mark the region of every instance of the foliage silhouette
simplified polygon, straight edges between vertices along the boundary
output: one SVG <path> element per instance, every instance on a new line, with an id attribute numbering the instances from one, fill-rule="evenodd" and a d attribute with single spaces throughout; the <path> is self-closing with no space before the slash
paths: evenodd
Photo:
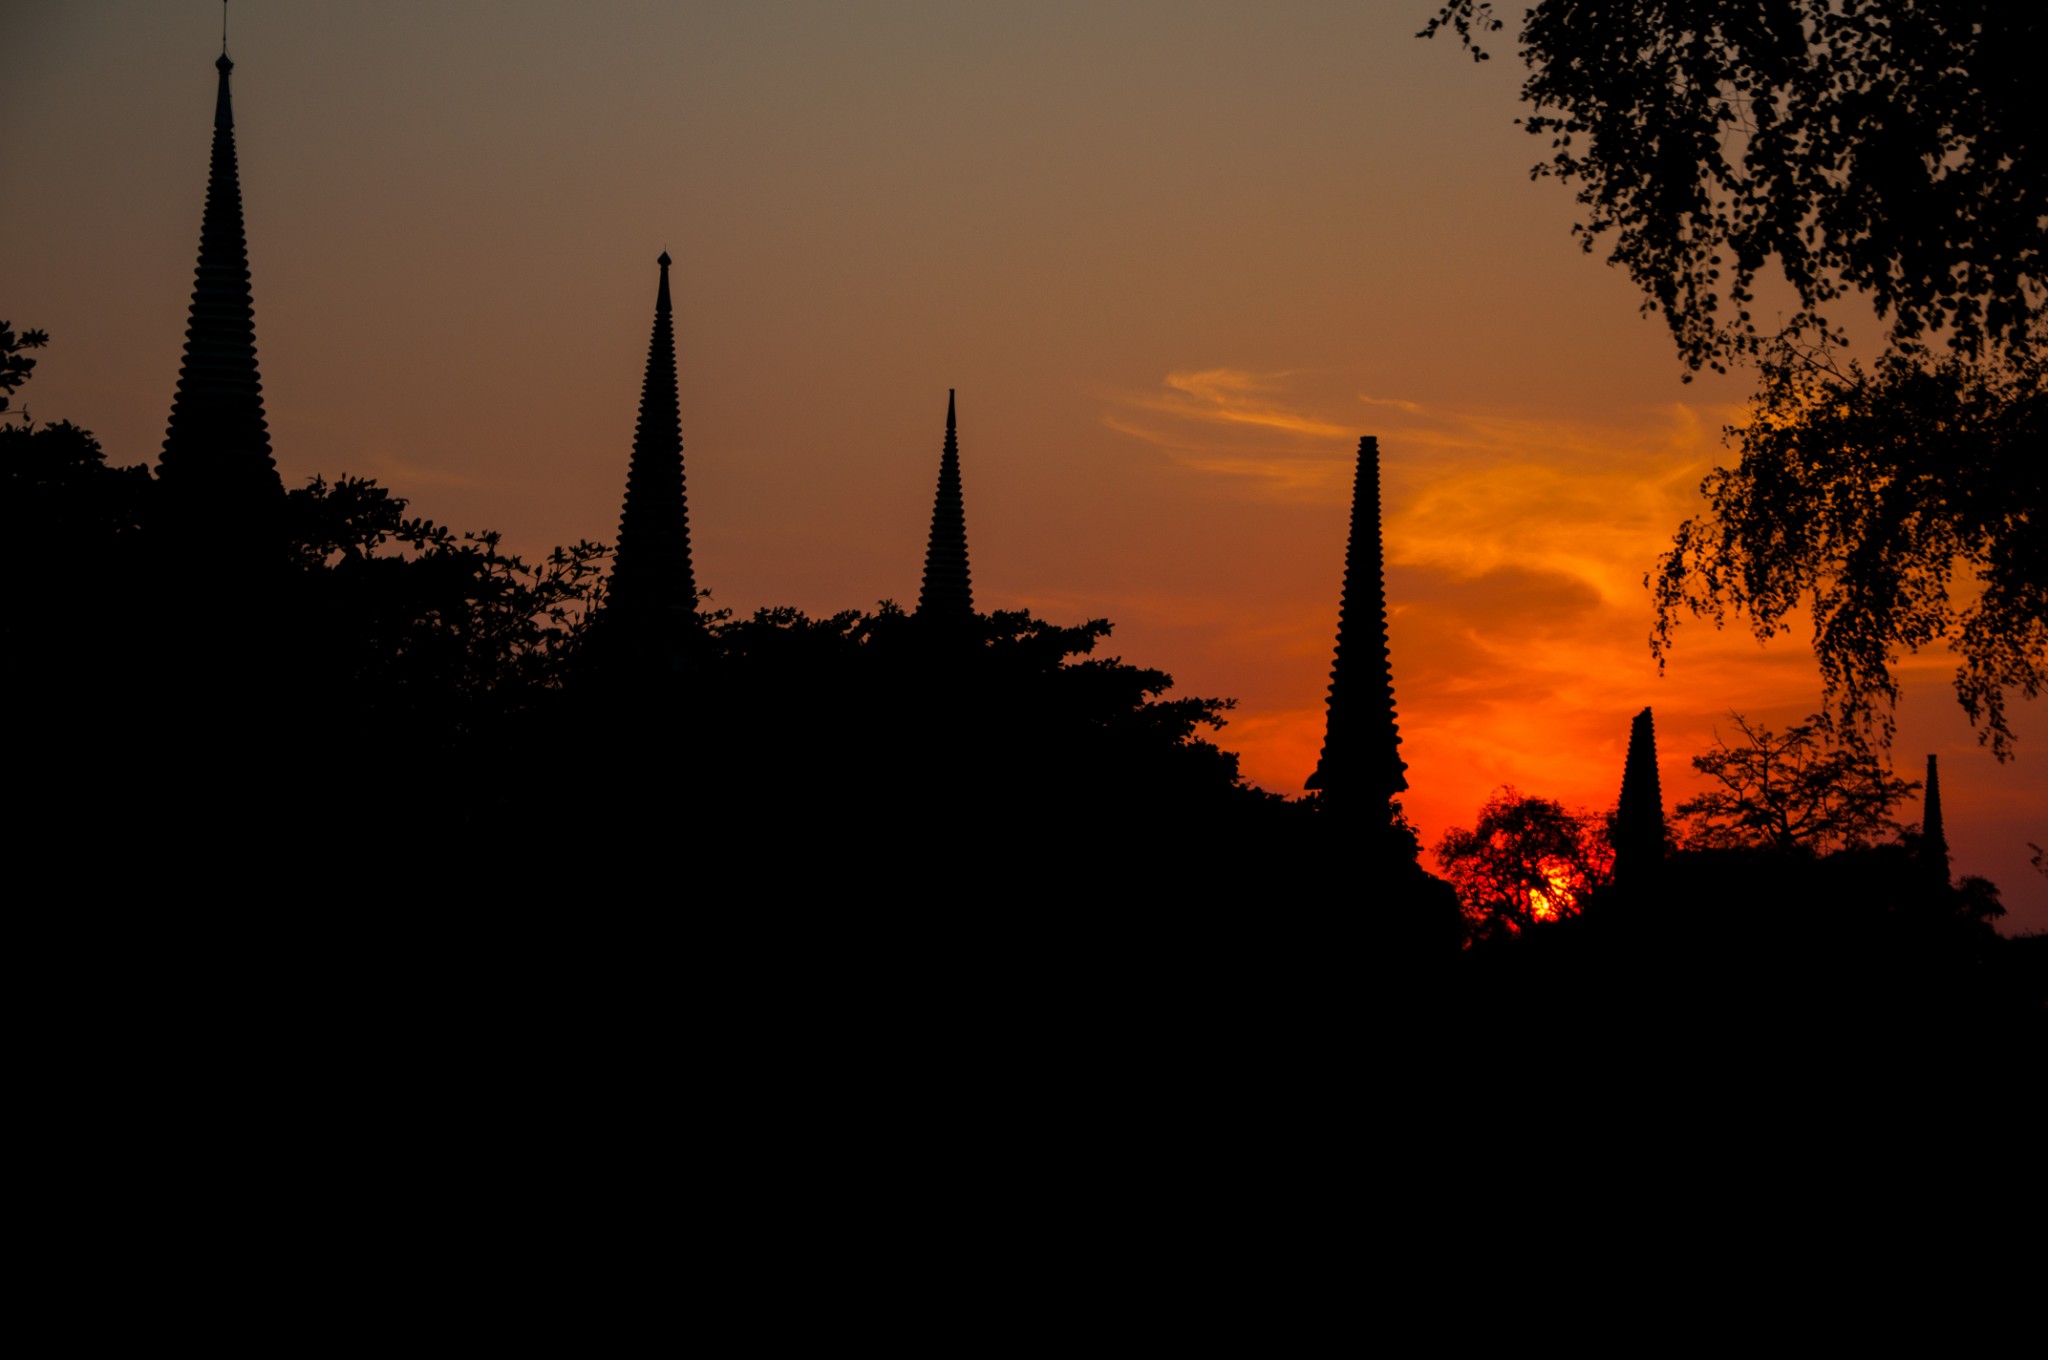
<path id="1" fill-rule="evenodd" d="M 2006 914 L 1997 886 L 1990 879 L 1977 875 L 1964 875 L 1952 890 L 1955 896 L 1958 913 L 1968 919 L 1987 925 Z"/>
<path id="2" fill-rule="evenodd" d="M 2012 752 L 2005 695 L 2037 698 L 2048 681 L 2048 471 L 2039 452 L 2048 433 L 2048 364 L 2037 354 L 2003 371 L 1951 360 L 1930 367 L 1890 355 L 1869 375 L 1854 366 L 1846 376 L 1786 365 L 1767 370 L 1765 407 L 1798 417 L 1760 419 L 1732 432 L 1742 453 L 1738 467 L 1712 472 L 1703 484 L 1710 512 L 1683 524 L 1653 579 L 1658 613 L 1652 648 L 1663 657 L 1682 610 L 1723 622 L 1730 611 L 1747 612 L 1760 639 L 1782 631 L 1804 597 L 1810 599 L 1815 646 L 1834 722 L 1862 732 L 1875 725 L 1888 742 L 1899 688 L 1893 669 L 1899 654 L 1947 640 L 1959 656 L 1956 691 L 1973 724 L 2002 760 Z"/>
<path id="3" fill-rule="evenodd" d="M 486 708 L 500 712 L 530 704 L 537 694 L 560 689 L 603 601 L 603 569 L 610 549 L 587 541 L 557 548 L 535 565 L 503 550 L 497 532 L 455 533 L 430 521 L 406 515 L 407 503 L 366 478 L 344 477 L 333 483 L 317 477 L 285 498 L 293 563 L 328 674 L 346 676 L 358 705 L 400 702 L 409 707 L 426 695 L 456 706 L 445 715 L 456 731 Z"/>
<path id="4" fill-rule="evenodd" d="M 103 551 L 109 543 L 137 536 L 150 507 L 150 476 L 146 466 L 110 467 L 99 441 L 88 431 L 66 420 L 49 425 L 0 425 L 0 474 L 6 488 L 0 511 L 9 542 L 35 562 L 48 563 L 50 554 L 72 555 L 83 545 Z M 68 563 L 72 569 L 91 565 L 91 553 Z"/>
<path id="5" fill-rule="evenodd" d="M 693 706 L 718 718 L 687 733 L 688 759 L 712 784 L 745 792 L 732 806 L 781 801 L 783 820 L 804 820 L 801 807 L 816 802 L 821 819 L 856 824 L 904 819 L 1008 835 L 1081 827 L 1115 810 L 1128 822 L 1136 809 L 1259 801 L 1239 780 L 1235 760 L 1199 735 L 1222 725 L 1228 700 L 1165 696 L 1173 681 L 1162 672 L 1092 655 L 1111 629 L 1104 619 L 1065 627 L 1017 611 L 975 616 L 968 647 L 954 631 L 939 638 L 886 601 L 876 612 L 846 611 L 818 620 L 789 608 L 763 609 L 746 618 L 711 620 L 712 664 L 692 680 Z"/>
<path id="6" fill-rule="evenodd" d="M 110 770 L 124 798 L 153 808 L 142 835 L 166 854 L 218 837 L 225 816 L 257 844 L 311 819 L 367 834 L 406 814 L 386 795 L 394 768 L 492 749 L 509 753 L 513 729 L 562 689 L 603 595 L 604 547 L 583 542 L 531 565 L 503 550 L 495 533 L 458 535 L 406 513 L 406 502 L 363 478 L 313 483 L 228 522 L 229 545 L 193 537 L 146 466 L 112 467 L 90 432 L 68 423 L 0 425 L 0 525 L 24 553 L 26 587 L 0 627 L 11 654 L 33 660 L 9 671 L 8 699 L 24 721 L 16 753 L 46 794 L 48 816 L 99 801 Z M 220 792 L 194 799 L 193 780 Z M 52 845 L 84 832 L 66 825 Z"/>
<path id="7" fill-rule="evenodd" d="M 1681 357 L 1692 368 L 1760 355 L 1788 339 L 1844 343 L 1822 308 L 1850 293 L 1865 293 L 1899 346 L 1941 333 L 1960 356 L 2034 347 L 2042 299 L 2038 284 L 2048 229 L 2028 206 L 2048 200 L 2048 164 L 2034 135 L 2032 57 L 2043 21 L 2024 7 L 1989 8 L 1978 0 L 1916 0 L 1912 5 L 1842 4 L 1837 0 L 1677 0 L 1601 7 L 1544 0 L 1528 8 L 1517 40 L 1528 69 L 1526 131 L 1551 140 L 1551 156 L 1533 171 L 1576 184 L 1588 217 L 1575 230 L 1587 252 L 1612 232 L 1610 262 L 1626 268 L 1645 292 L 1644 310 L 1664 314 Z M 1444 3 L 1421 36 L 1450 28 L 1478 60 L 1487 57 L 1480 36 L 1503 28 L 1487 0 Z M 1752 309 L 1755 283 L 1774 261 L 1801 304 L 1776 332 L 1765 329 Z"/>
<path id="8" fill-rule="evenodd" d="M 1762 849 L 1780 853 L 1818 853 L 1867 845 L 1882 833 L 1900 830 L 1890 816 L 1894 808 L 1920 785 L 1888 773 L 1870 752 L 1856 745 L 1830 746 L 1817 715 L 1778 733 L 1737 713 L 1730 715 L 1742 739 L 1733 745 L 1716 735 L 1716 749 L 1692 758 L 1694 768 L 1721 785 L 1679 805 L 1675 813 L 1687 846 L 1693 849 Z"/>
<path id="9" fill-rule="evenodd" d="M 28 378 L 37 362 L 22 351 L 44 347 L 48 342 L 47 332 L 30 328 L 17 334 L 9 321 L 0 320 L 0 413 L 8 412 L 12 395 Z"/>
<path id="10" fill-rule="evenodd" d="M 1690 369 L 1755 360 L 1762 376 L 1750 423 L 1730 430 L 1741 459 L 1706 479 L 1710 513 L 1683 525 L 1655 575 L 1659 616 L 1652 648 L 1663 659 L 1681 613 L 1748 612 L 1759 637 L 1770 637 L 1809 592 L 1830 722 L 1891 740 L 1897 656 L 1944 640 L 1961 656 L 1957 694 L 1999 759 L 2011 755 L 2005 692 L 2037 697 L 2048 669 L 2048 485 L 2038 457 L 2048 316 L 2040 272 L 2048 250 L 2048 169 L 2035 130 L 2029 54 L 2044 22 L 2030 11 L 1960 0 L 1918 0 L 1910 6 L 1842 5 L 1831 0 L 1706 0 L 1592 7 L 1549 0 L 1529 8 L 1517 41 L 1528 65 L 1526 130 L 1551 139 L 1552 156 L 1534 171 L 1577 183 L 1586 218 L 1575 228 L 1585 249 L 1612 234 L 1610 262 L 1628 268 Z M 1848 338 L 1830 311 L 1860 294 L 1887 323 L 1885 348 L 1869 369 L 1835 358 Z M 1484 0 L 1442 4 L 1423 35 L 1449 28 L 1480 59 L 1483 35 L 1503 27 Z M 1774 263 L 1799 299 L 1794 314 L 1767 326 L 1752 289 Z M 1958 560 L 1975 580 L 1952 584 Z"/>
<path id="11" fill-rule="evenodd" d="M 1473 828 L 1451 827 L 1439 841 L 1434 851 L 1464 910 L 1472 936 L 1481 940 L 1516 933 L 1540 923 L 1579 915 L 1589 894 L 1611 881 L 1614 856 L 1604 819 L 1569 809 L 1552 800 L 1524 795 L 1505 785 L 1487 799 Z"/>
<path id="12" fill-rule="evenodd" d="M 68 706 L 97 713 L 113 702 L 119 688 L 114 678 L 128 662 L 124 639 L 135 631 L 137 603 L 149 575 L 143 529 L 154 509 L 154 483 L 146 466 L 112 467 L 91 432 L 68 421 L 39 426 L 25 419 L 20 424 L 0 423 L 0 530 L 19 555 L 23 579 L 0 628 L 9 656 L 31 660 L 9 668 L 8 685 L 17 713 L 38 715 L 22 724 L 17 753 L 31 762 L 43 741 L 54 738 L 57 716 Z M 41 347 L 47 338 L 34 330 L 18 338 L 0 322 L 0 390 L 17 390 L 28 378 L 35 361 L 18 358 L 17 348 Z"/>
<path id="13" fill-rule="evenodd" d="M 272 503 L 242 505 L 234 553 L 214 556 L 170 510 L 147 467 L 112 468 L 88 432 L 69 425 L 0 429 L 7 525 L 35 549 L 29 605 L 9 612 L 8 643 L 37 662 L 9 681 L 16 709 L 41 715 L 20 751 L 46 790 L 51 850 L 93 833 L 62 821 L 60 810 L 92 804 L 116 770 L 122 801 L 151 810 L 133 833 L 143 863 L 182 858 L 232 835 L 238 875 L 321 895 L 368 891 L 396 876 L 420 891 L 568 890 L 569 865 L 536 864 L 535 789 L 576 790 L 607 805 L 611 862 L 623 872 L 661 876 L 678 827 L 740 864 L 775 865 L 776 891 L 824 902 L 849 889 L 848 864 L 897 901 L 941 903 L 1052 897 L 1145 907 L 1240 899 L 1267 893 L 1276 864 L 1404 940 L 1444 939 L 1408 838 L 1397 856 L 1323 827 L 1312 800 L 1294 804 L 1245 785 L 1233 757 L 1205 738 L 1224 723 L 1229 701 L 1174 694 L 1167 674 L 1101 654 L 1110 623 L 1057 624 L 1019 612 L 970 616 L 968 629 L 936 633 L 891 606 L 813 618 L 793 609 L 699 613 L 703 652 L 692 669 L 625 692 L 592 657 L 604 621 L 607 549 L 583 542 L 529 565 L 488 533 L 458 534 L 410 512 L 405 500 L 366 478 L 315 479 Z M 317 885 L 293 847 L 310 827 L 358 851 L 324 862 Z M 1057 874 L 988 873 L 1045 855 Z M 148 714 L 110 722 L 144 695 Z M 882 850 L 908 834 L 914 853 Z"/>

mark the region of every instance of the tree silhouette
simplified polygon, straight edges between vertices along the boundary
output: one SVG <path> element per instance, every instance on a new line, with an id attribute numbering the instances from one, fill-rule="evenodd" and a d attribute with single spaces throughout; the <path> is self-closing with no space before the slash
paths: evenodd
<path id="1" fill-rule="evenodd" d="M 162 483 L 144 466 L 110 466 L 100 442 L 77 424 L 0 424 L 0 528 L 24 558 L 23 587 L 0 627 L 9 655 L 27 659 L 5 677 L 9 710 L 24 715 L 14 750 L 52 824 L 42 829 L 47 849 L 95 830 L 65 814 L 95 804 L 112 781 L 129 801 L 151 806 L 144 833 L 165 853 L 185 853 L 235 822 L 259 862 L 274 838 L 310 821 L 362 832 L 400 814 L 390 795 L 393 766 L 516 752 L 520 725 L 565 687 L 603 594 L 604 547 L 582 542 L 529 565 L 490 533 L 457 534 L 406 513 L 406 502 L 366 479 L 317 480 L 272 502 L 243 501 L 222 527 L 242 540 L 230 565 L 185 531 L 190 508 L 168 505 Z M 210 787 L 232 791 L 194 799 L 188 785 L 203 775 Z M 482 818 L 497 796 L 471 800 Z"/>
<path id="2" fill-rule="evenodd" d="M 1658 569 L 1655 653 L 1664 657 L 1681 614 L 1747 612 L 1759 637 L 1774 635 L 1804 595 L 1810 601 L 1830 717 L 1890 741 L 1896 657 L 1944 639 L 1961 658 L 1957 694 L 2000 759 L 2011 754 L 2004 693 L 2038 696 L 2048 668 L 2048 482 L 2039 460 L 2048 324 L 2041 270 L 2048 253 L 2048 160 L 2035 130 L 2031 54 L 2046 22 L 2030 9 L 1959 0 L 1843 5 L 1832 0 L 1714 0 L 1595 6 L 1546 0 L 1529 8 L 1517 39 L 1528 68 L 1526 130 L 1551 139 L 1551 154 L 1535 171 L 1577 184 L 1586 215 L 1576 229 L 1586 250 L 1611 237 L 1610 262 L 1628 269 L 1690 369 L 1755 360 L 1762 376 L 1749 424 L 1731 430 L 1741 459 L 1706 479 L 1710 513 L 1685 524 Z M 1885 324 L 1885 348 L 1870 368 L 1840 362 L 1837 305 L 1860 296 Z M 1477 58 L 1501 23 L 1485 0 L 1453 0 L 1423 30 L 1453 30 Z M 1789 318 L 1758 306 L 1753 289 L 1775 267 L 1799 300 Z M 1951 581 L 1958 561 L 1985 584 L 1981 596 L 1957 605 Z"/>
<path id="3" fill-rule="evenodd" d="M 1464 910 L 1472 933 L 1479 939 L 1520 932 L 1539 922 L 1561 920 L 1581 913 L 1587 895 L 1611 880 L 1614 855 L 1603 820 L 1568 808 L 1552 800 L 1524 795 L 1505 785 L 1488 798 L 1473 829 L 1453 827 L 1438 841 L 1434 851 Z"/>
<path id="4" fill-rule="evenodd" d="M 47 332 L 34 329 L 25 330 L 17 334 L 9 321 L 0 320 L 0 413 L 8 412 L 12 394 L 28 379 L 37 361 L 22 351 L 44 347 L 48 342 Z"/>
<path id="5" fill-rule="evenodd" d="M 19 743 L 25 757 L 50 738 L 55 717 L 75 705 L 79 712 L 104 708 L 119 690 L 114 677 L 134 664 L 125 655 L 137 631 L 138 610 L 150 576 L 149 549 L 142 530 L 154 515 L 156 487 L 146 466 L 110 467 L 101 444 L 90 432 L 68 421 L 39 426 L 26 420 L 0 424 L 0 529 L 21 563 L 21 585 L 0 623 L 0 637 L 11 656 L 33 660 L 8 669 L 7 684 L 19 713 L 41 715 L 26 724 Z M 15 391 L 28 379 L 35 362 L 18 355 L 19 348 L 40 348 L 48 338 L 33 330 L 18 337 L 0 321 L 0 391 Z"/>
<path id="6" fill-rule="evenodd" d="M 533 703 L 539 695 L 563 688 L 602 604 L 607 547 L 587 541 L 555 549 L 534 565 L 503 550 L 501 536 L 491 531 L 457 533 L 406 512 L 409 504 L 369 479 L 344 477 L 333 483 L 317 477 L 286 496 L 286 520 L 294 570 L 291 606 L 304 661 L 328 689 L 346 692 L 351 711 L 384 719 L 396 710 L 430 722 L 450 734 Z"/>
<path id="7" fill-rule="evenodd" d="M 2031 700 L 2048 684 L 2048 467 L 2039 452 L 2048 433 L 2048 356 L 2036 355 L 2003 369 L 1951 360 L 1929 365 L 1890 355 L 1871 374 L 1853 366 L 1846 375 L 1790 364 L 1767 369 L 1764 403 L 1774 414 L 1733 432 L 1742 456 L 1737 468 L 1716 470 L 1703 482 L 1710 512 L 1682 524 L 1653 581 L 1658 613 L 1652 648 L 1664 656 L 1682 613 L 1702 614 L 1721 624 L 1731 612 L 1746 612 L 1759 639 L 1774 635 L 1804 600 L 1813 618 L 1816 653 L 1834 722 L 1890 738 L 1899 685 L 1893 668 L 1899 653 L 1946 639 L 1960 659 L 1954 684 L 1964 709 L 2001 760 L 2012 753 L 2005 701 L 2009 690 Z"/>
<path id="8" fill-rule="evenodd" d="M 906 815 L 1013 830 L 1077 825 L 1112 812 L 1123 826 L 1177 814 L 1187 806 L 1257 798 L 1239 780 L 1235 758 L 1202 738 L 1202 731 L 1223 726 L 1228 700 L 1168 695 L 1173 679 L 1164 672 L 1093 654 L 1112 629 L 1104 619 L 1066 627 L 1013 610 L 964 618 L 970 633 L 939 636 L 887 602 L 874 612 L 848 610 L 819 620 L 789 608 L 763 609 L 744 619 L 712 619 L 713 662 L 689 683 L 694 707 L 718 717 L 689 734 L 689 758 L 701 778 L 730 790 L 729 806 L 782 801 L 787 821 L 815 816 L 853 822 Z"/>
<path id="9" fill-rule="evenodd" d="M 109 467 L 101 444 L 91 433 L 69 421 L 46 425 L 0 425 L 0 484 L 6 488 L 0 516 L 9 543 L 42 571 L 91 572 L 115 540 L 133 539 L 149 513 L 151 480 L 146 466 Z"/>
<path id="10" fill-rule="evenodd" d="M 2048 200 L 2048 161 L 2035 134 L 2033 58 L 2045 22 L 2028 7 L 1993 7 L 1976 0 L 1915 0 L 1910 5 L 1842 4 L 1837 0 L 1681 0 L 1597 6 L 1542 0 L 1528 7 L 1517 40 L 1530 73 L 1523 87 L 1529 134 L 1551 139 L 1551 154 L 1534 172 L 1576 183 L 1587 218 L 1574 229 L 1587 250 L 1612 233 L 1610 262 L 1626 268 L 1645 292 L 1644 311 L 1664 314 L 1681 357 L 1692 369 L 1760 355 L 1788 338 L 1841 344 L 1840 332 L 1821 309 L 1853 293 L 1865 294 L 1899 346 L 1940 334 L 1961 356 L 2035 347 L 2043 298 L 2038 285 L 2048 227 L 2029 206 Z M 1487 56 L 1480 36 L 1504 27 L 1487 0 L 1450 0 L 1422 32 L 1454 31 L 1477 59 Z M 1753 308 L 1755 283 L 1774 264 L 1801 304 L 1773 330 Z"/>
<path id="11" fill-rule="evenodd" d="M 1815 853 L 1867 844 L 1882 833 L 1899 831 L 1890 813 L 1920 785 L 1889 774 L 1870 752 L 1854 745 L 1831 746 L 1825 739 L 1818 715 L 1778 733 L 1737 713 L 1729 715 L 1742 739 L 1731 745 L 1717 734 L 1715 750 L 1693 757 L 1692 766 L 1721 785 L 1679 805 L 1675 812 L 1689 849 L 1761 849 L 1784 853 L 1803 851 Z"/>

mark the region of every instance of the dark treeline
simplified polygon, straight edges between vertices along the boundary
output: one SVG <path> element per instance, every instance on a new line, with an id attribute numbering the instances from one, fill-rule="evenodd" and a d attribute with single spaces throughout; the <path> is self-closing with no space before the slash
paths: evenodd
<path id="1" fill-rule="evenodd" d="M 740 618 L 699 610 L 678 653 L 655 666 L 606 624 L 607 550 L 585 543 L 533 563 L 419 519 L 374 483 L 317 481 L 254 510 L 193 507 L 144 467 L 119 467 L 76 425 L 0 427 L 5 523 L 31 573 L 5 623 L 17 767 L 17 872 L 57 909 L 130 922 L 138 913 L 181 939 L 267 940 L 324 959 L 389 950 L 434 964 L 436 986 L 505 986 L 457 957 L 494 959 L 531 986 L 536 957 L 563 968 L 544 985 L 591 996 L 679 973 L 696 985 L 889 1008 L 938 987 L 971 1013 L 1050 988 L 1055 1027 L 1154 1010 L 1293 1035 L 1284 1064 L 1310 1063 L 1378 1014 L 1419 1048 L 1545 1045 L 1588 1055 L 1729 1044 L 1774 1062 L 1819 1039 L 1870 1057 L 1900 1045 L 1990 1053 L 2042 1041 L 2041 941 L 2001 941 L 1969 898 L 1899 843 L 1825 854 L 1734 849 L 1676 854 L 1580 894 L 1566 920 L 1490 929 L 1420 868 L 1405 824 L 1254 790 L 1209 736 L 1228 716 L 1223 700 L 1170 696 L 1170 677 L 1101 653 L 1111 628 L 997 613 L 946 626 L 887 606 L 815 619 L 785 608 Z"/>
<path id="2" fill-rule="evenodd" d="M 378 1104 L 531 1090 L 536 1069 L 661 1100 L 680 1059 L 750 1107 L 805 1106 L 805 1121 L 945 1100 L 962 1074 L 1054 1093 L 1062 1111 L 1204 1092 L 1191 1120 L 1235 1125 L 1275 1108 L 1322 1133 L 1357 1130 L 1361 1107 L 1427 1125 L 1444 1110 L 1399 1098 L 1412 1079 L 1462 1091 L 1464 1113 L 1575 1066 L 1600 1102 L 1634 1101 L 1646 1073 L 1690 1101 L 1698 1071 L 1782 1073 L 1797 1090 L 1812 1069 L 1985 1058 L 2000 1089 L 2041 1052 L 2048 1007 L 2040 940 L 2002 941 L 1988 923 L 1996 894 L 1949 882 L 1946 855 L 1902 843 L 1819 847 L 1784 820 L 1777 844 L 1670 851 L 1647 712 L 1639 716 L 1616 816 L 1603 828 L 1530 799 L 1437 847 L 1451 884 L 1426 873 L 1397 799 L 1406 787 L 1386 626 L 1376 440 L 1360 440 L 1323 749 L 1304 798 L 1253 790 L 1214 740 L 1228 702 L 1174 694 L 1169 676 L 1106 653 L 1111 626 L 974 609 L 957 413 L 951 400 L 917 607 L 730 617 L 699 589 L 691 557 L 669 271 L 664 252 L 616 549 L 585 542 L 533 561 L 411 515 L 399 495 L 354 477 L 287 489 L 277 476 L 261 394 L 226 52 L 217 69 L 207 189 L 184 355 L 157 466 L 115 466 L 84 428 L 0 419 L 0 519 L 28 567 L 4 620 L 16 876 L 48 945 L 27 950 L 71 1029 L 105 1028 L 94 1054 L 180 1101 L 195 1054 L 253 1092 L 279 1072 L 367 1072 Z M 0 414 L 48 337 L 0 325 Z M 1503 1148 L 1542 1138 L 1521 1120 Z"/>
<path id="3" fill-rule="evenodd" d="M 55 793 L 32 810 L 51 853 L 62 840 L 115 873 L 131 856 L 92 854 L 95 844 L 150 846 L 146 878 L 164 857 L 248 875 L 247 891 L 355 895 L 406 882 L 491 894 L 539 880 L 616 875 L 644 905 L 682 908 L 827 895 L 877 908 L 990 901 L 1177 911 L 1191 892 L 1214 904 L 1308 871 L 1321 830 L 1314 800 L 1284 800 L 1244 784 L 1232 756 L 1201 735 L 1225 721 L 1225 700 L 1170 696 L 1171 677 L 1103 653 L 1108 621 L 1064 625 L 1005 611 L 940 625 L 888 605 L 815 619 L 791 608 L 691 616 L 684 655 L 652 667 L 606 628 L 607 549 L 586 542 L 528 564 L 488 534 L 458 534 L 409 515 L 405 502 L 369 481 L 318 481 L 232 519 L 186 506 L 148 468 L 111 466 L 89 432 L 67 424 L 0 427 L 8 526 L 33 564 L 33 587 L 6 621 L 18 712 L 34 714 L 23 753 Z M 1342 837 L 1342 856 L 1383 855 L 1413 865 L 1414 839 L 1393 831 L 1391 852 Z"/>
<path id="4" fill-rule="evenodd" d="M 459 1277 L 471 1227 L 549 1263 L 611 1247 L 638 1270 L 709 1257 L 757 1277 L 764 1325 L 803 1311 L 851 1328 L 791 1263 L 921 1265 L 891 1240 L 924 1198 L 947 1209 L 934 1238 L 992 1201 L 989 1236 L 1090 1241 L 1094 1224 L 1188 1225 L 1205 1248 L 1237 1207 L 1350 1227 L 1388 1199 L 1420 1205 L 1461 1263 L 1500 1234 L 1502 1189 L 1542 1184 L 1591 1208 L 1594 1170 L 1705 1245 L 1755 1246 L 1780 1209 L 1677 1208 L 1691 1183 L 1754 1191 L 1750 1167 L 1783 1171 L 1804 1208 L 1818 1163 L 1933 1167 L 1945 1198 L 1993 1179 L 1934 1150 L 2020 1151 L 2048 1037 L 2048 938 L 2003 941 L 1989 924 L 1996 893 L 1952 881 L 1931 840 L 1671 849 L 1643 712 L 1615 815 L 1602 825 L 1525 800 L 1438 847 L 1448 882 L 1425 872 L 1397 799 L 1406 786 L 1386 636 L 1375 441 L 1361 440 L 1324 746 L 1303 798 L 1254 790 L 1214 739 L 1230 707 L 1110 653 L 1111 626 L 973 608 L 960 457 L 951 407 L 917 607 L 724 614 L 691 564 L 666 253 L 616 550 L 586 541 L 534 560 L 414 516 L 398 493 L 350 476 L 287 489 L 278 478 L 261 397 L 226 52 L 221 53 L 190 326 L 157 466 L 116 465 L 83 427 L 0 418 L 0 519 L 26 570 L 4 619 L 17 970 L 33 989 L 26 1109 L 80 1171 L 55 1182 L 89 1251 L 35 1243 L 119 1304 L 110 1251 L 242 1270 L 208 1239 L 243 1236 L 296 1274 L 325 1275 L 301 1238 L 346 1248 L 349 1303 Z M 0 325 L 0 417 L 46 338 Z M 1897 1218 L 1896 1177 L 1853 1181 L 1865 1211 Z M 630 1213 L 552 1231 L 553 1199 Z M 260 1195 L 264 1217 L 245 1220 L 221 1188 Z"/>

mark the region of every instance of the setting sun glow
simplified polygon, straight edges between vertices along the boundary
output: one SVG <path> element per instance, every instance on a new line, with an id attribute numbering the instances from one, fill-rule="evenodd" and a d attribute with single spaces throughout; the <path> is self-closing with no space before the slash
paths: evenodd
<path id="1" fill-rule="evenodd" d="M 1574 910 L 1584 884 L 1577 882 L 1578 876 L 1567 862 L 1555 858 L 1542 861 L 1538 867 L 1548 887 L 1530 889 L 1530 913 L 1533 919 L 1541 921 L 1557 920 Z"/>

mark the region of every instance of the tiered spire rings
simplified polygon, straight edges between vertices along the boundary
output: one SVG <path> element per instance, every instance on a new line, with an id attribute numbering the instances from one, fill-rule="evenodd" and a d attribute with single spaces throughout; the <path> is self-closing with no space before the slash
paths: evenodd
<path id="1" fill-rule="evenodd" d="M 214 64 L 219 72 L 209 178 L 184 356 L 158 470 L 168 488 L 191 504 L 281 497 L 283 489 L 271 450 L 256 359 L 252 292 L 238 176 L 229 79 L 233 64 L 224 52 Z"/>
<path id="2" fill-rule="evenodd" d="M 957 440 L 954 391 L 949 389 L 946 430 L 917 613 L 922 618 L 955 621 L 970 619 L 974 612 L 970 577 L 960 462 Z"/>
<path id="3" fill-rule="evenodd" d="M 1407 786 L 1395 710 L 1387 632 L 1379 496 L 1378 445 L 1375 437 L 1365 436 L 1359 445 L 1335 655 L 1328 694 L 1326 735 L 1319 762 L 1305 787 L 1321 791 L 1325 805 L 1333 810 L 1380 816 Z"/>
<path id="4" fill-rule="evenodd" d="M 660 271 L 653 326 L 620 524 L 608 609 L 614 626 L 633 641 L 674 653 L 694 621 L 697 593 L 690 546 L 669 271 L 672 260 L 665 251 L 657 258 Z"/>

